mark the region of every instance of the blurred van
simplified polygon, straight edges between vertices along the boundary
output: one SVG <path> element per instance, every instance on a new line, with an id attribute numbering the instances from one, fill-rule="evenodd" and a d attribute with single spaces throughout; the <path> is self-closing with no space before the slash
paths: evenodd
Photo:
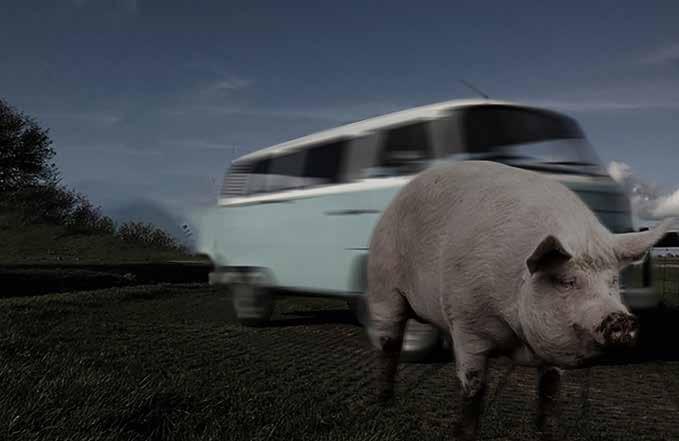
<path id="1" fill-rule="evenodd" d="M 210 283 L 229 285 L 232 289 L 235 311 L 243 323 L 265 323 L 271 315 L 277 295 L 292 293 L 346 298 L 361 318 L 361 295 L 366 289 L 366 261 L 371 233 L 382 212 L 401 188 L 421 170 L 443 161 L 490 160 L 538 172 L 563 183 L 577 193 L 613 233 L 634 232 L 630 203 L 623 190 L 608 174 L 576 121 L 558 112 L 511 103 L 487 100 L 455 100 L 396 112 L 309 135 L 242 156 L 233 162 L 225 177 L 222 193 L 214 210 L 202 220 L 197 248 L 212 259 L 216 269 L 210 276 Z M 652 286 L 650 256 L 642 265 L 628 268 L 621 276 L 623 299 L 633 309 L 653 308 L 660 301 Z M 422 327 L 414 323 L 407 328 L 405 346 L 416 352 L 429 344 Z"/>

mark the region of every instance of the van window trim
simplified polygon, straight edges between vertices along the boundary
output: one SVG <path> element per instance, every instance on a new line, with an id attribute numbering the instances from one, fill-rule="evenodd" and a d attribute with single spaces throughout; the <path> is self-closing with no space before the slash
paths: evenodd
<path id="1" fill-rule="evenodd" d="M 278 201 L 291 201 L 330 195 L 382 189 L 401 186 L 408 182 L 416 176 L 416 174 L 361 179 L 357 181 L 326 185 L 320 185 L 302 189 L 288 190 L 266 193 L 261 193 L 237 197 L 219 198 L 217 206 L 224 207 L 246 205 L 253 205 L 263 203 Z"/>

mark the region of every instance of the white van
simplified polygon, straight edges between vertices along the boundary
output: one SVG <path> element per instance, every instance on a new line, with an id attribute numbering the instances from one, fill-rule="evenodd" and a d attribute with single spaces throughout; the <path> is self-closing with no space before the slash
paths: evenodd
<path id="1" fill-rule="evenodd" d="M 212 259 L 216 269 L 210 276 L 210 283 L 232 285 L 237 315 L 243 322 L 262 323 L 270 317 L 276 295 L 290 292 L 355 299 L 365 290 L 365 265 L 371 233 L 381 213 L 400 189 L 418 172 L 438 162 L 471 159 L 488 159 L 539 172 L 558 180 L 579 194 L 611 231 L 618 233 L 634 230 L 629 200 L 603 167 L 576 121 L 553 111 L 504 102 L 485 100 L 456 100 L 401 111 L 334 128 L 257 151 L 236 159 L 227 173 L 216 209 L 202 220 L 197 248 Z M 651 284 L 650 259 L 644 265 L 627 269 L 623 275 L 623 298 L 632 309 L 652 308 L 658 304 L 659 299 Z"/>

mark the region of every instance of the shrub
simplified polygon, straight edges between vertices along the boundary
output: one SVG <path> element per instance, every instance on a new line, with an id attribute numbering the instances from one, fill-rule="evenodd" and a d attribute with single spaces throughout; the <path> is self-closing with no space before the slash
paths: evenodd
<path id="1" fill-rule="evenodd" d="M 63 224 L 71 213 L 78 199 L 78 195 L 73 191 L 69 190 L 64 187 L 50 184 L 36 185 L 29 186 L 8 196 L 6 200 L 5 207 L 16 214 L 20 222 L 25 224 L 38 223 Z"/>
<path id="2" fill-rule="evenodd" d="M 183 249 L 174 238 L 161 229 L 156 227 L 151 224 L 140 222 L 126 222 L 119 227 L 117 234 L 121 240 L 130 243 L 146 245 L 156 248 L 177 249 Z"/>
<path id="3" fill-rule="evenodd" d="M 111 218 L 102 215 L 99 207 L 94 207 L 92 203 L 83 195 L 79 193 L 75 195 L 76 200 L 72 209 L 65 220 L 64 224 L 70 232 L 86 234 L 90 233 L 111 234 L 115 234 L 115 225 Z"/>

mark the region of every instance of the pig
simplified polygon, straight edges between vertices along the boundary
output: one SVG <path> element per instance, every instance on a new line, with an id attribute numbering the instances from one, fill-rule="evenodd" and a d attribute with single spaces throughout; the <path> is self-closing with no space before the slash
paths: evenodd
<path id="1" fill-rule="evenodd" d="M 475 439 L 478 434 L 481 407 L 486 387 L 486 373 L 489 357 L 507 356 L 516 364 L 538 368 L 536 429 L 546 437 L 555 424 L 561 370 L 594 364 L 608 349 L 630 347 L 638 339 L 638 322 L 621 301 L 618 276 L 625 266 L 642 261 L 648 251 L 670 228 L 671 218 L 650 231 L 612 234 L 580 198 L 564 185 L 538 173 L 490 161 L 463 161 L 429 168 L 414 177 L 391 201 L 374 228 L 369 245 L 366 304 L 370 319 L 370 333 L 379 353 L 377 392 L 380 400 L 390 400 L 406 322 L 411 319 L 437 327 L 450 335 L 462 397 L 462 414 L 455 428 L 460 439 Z"/>

